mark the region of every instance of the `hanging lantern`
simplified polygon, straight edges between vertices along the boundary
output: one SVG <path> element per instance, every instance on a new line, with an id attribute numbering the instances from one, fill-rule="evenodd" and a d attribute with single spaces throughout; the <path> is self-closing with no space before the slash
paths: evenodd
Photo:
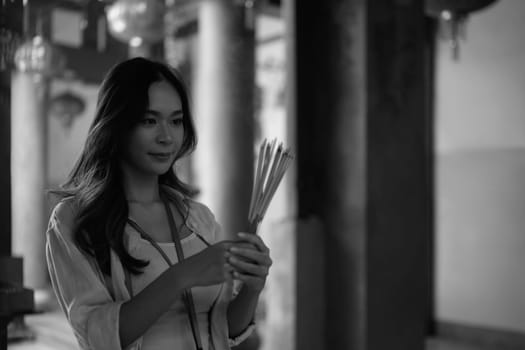
<path id="1" fill-rule="evenodd" d="M 14 56 L 14 63 L 17 70 L 21 72 L 33 73 L 37 76 L 44 76 L 49 77 L 61 73 L 65 66 L 65 57 L 61 51 L 44 38 L 43 33 L 43 26 L 44 18 L 42 9 L 37 13 L 36 22 L 36 34 L 23 42 L 16 50 Z M 27 38 L 29 23 L 29 6 L 27 1 L 24 1 L 24 10 L 23 14 L 24 18 L 24 34 Z"/>
<path id="2" fill-rule="evenodd" d="M 16 50 L 20 45 L 21 41 L 21 36 L 14 31 L 8 28 L 0 28 L 0 72 L 9 70 L 13 68 L 14 62 L 14 57 Z"/>
<path id="3" fill-rule="evenodd" d="M 200 2 L 193 0 L 166 0 L 165 27 L 166 25 L 165 32 L 168 37 L 174 36 L 176 37 L 180 35 L 179 31 L 184 31 L 189 26 L 198 21 Z"/>
<path id="4" fill-rule="evenodd" d="M 464 35 L 466 21 L 470 13 L 483 9 L 496 1 L 497 0 L 425 0 L 425 12 L 429 15 L 439 20 L 439 29 L 441 38 L 449 42 L 452 50 L 452 55 L 454 59 L 459 59 L 459 41 Z"/>
<path id="5" fill-rule="evenodd" d="M 165 6 L 163 0 L 118 0 L 106 10 L 110 33 L 116 38 L 127 43 L 135 44 L 144 42 L 153 43 L 160 41 L 164 36 L 164 22 Z"/>
<path id="6" fill-rule="evenodd" d="M 58 74 L 65 67 L 65 59 L 61 52 L 57 49 L 41 36 L 38 35 L 26 41 L 16 50 L 14 57 L 15 65 L 19 72 L 24 72 L 33 73 L 45 76 L 52 76 Z"/>

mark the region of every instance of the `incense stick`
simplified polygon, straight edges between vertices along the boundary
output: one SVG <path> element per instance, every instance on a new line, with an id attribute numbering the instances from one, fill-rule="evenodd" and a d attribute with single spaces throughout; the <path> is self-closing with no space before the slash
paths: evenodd
<path id="1" fill-rule="evenodd" d="M 259 189 L 260 176 L 261 176 L 262 157 L 260 156 L 258 158 L 257 165 L 255 170 L 255 174 L 253 184 L 251 200 L 250 201 L 249 216 L 249 220 L 251 221 L 253 220 L 254 212 L 254 207 L 256 198 L 253 194 L 254 194 L 258 193 Z M 260 147 L 259 151 L 259 155 L 261 155 L 262 155 L 266 144 L 266 139 L 264 139 L 264 140 Z"/>
<path id="2" fill-rule="evenodd" d="M 254 172 L 255 177 L 253 185 L 248 218 L 250 225 L 249 231 L 253 233 L 257 233 L 258 226 L 262 220 L 277 189 L 283 177 L 293 158 L 290 149 L 284 147 L 282 142 L 278 142 L 275 138 L 269 143 L 265 138 L 259 149 L 258 159 L 256 163 L 256 168 Z"/>

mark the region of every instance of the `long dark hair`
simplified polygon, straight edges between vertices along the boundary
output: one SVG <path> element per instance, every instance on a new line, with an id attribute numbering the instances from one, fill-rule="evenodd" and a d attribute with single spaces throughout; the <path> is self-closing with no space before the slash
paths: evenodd
<path id="1" fill-rule="evenodd" d="M 118 64 L 110 70 L 101 85 L 98 96 L 95 118 L 91 125 L 82 153 L 61 189 L 53 192 L 63 198 L 73 196 L 76 209 L 74 235 L 75 241 L 82 251 L 96 258 L 98 264 L 104 274 L 110 275 L 110 249 L 114 250 L 125 268 L 137 275 L 148 262 L 134 258 L 126 250 L 123 237 L 128 213 L 128 205 L 125 197 L 120 166 L 121 153 L 125 146 L 126 136 L 143 116 L 149 104 L 148 91 L 153 82 L 165 81 L 171 84 L 179 94 L 182 104 L 184 134 L 182 144 L 175 161 L 193 151 L 196 145 L 196 135 L 189 106 L 189 100 L 184 83 L 177 72 L 168 65 L 142 58 L 133 58 Z M 192 195 L 192 189 L 178 178 L 172 166 L 168 172 L 159 176 L 159 184 L 170 186 L 185 195 Z"/>

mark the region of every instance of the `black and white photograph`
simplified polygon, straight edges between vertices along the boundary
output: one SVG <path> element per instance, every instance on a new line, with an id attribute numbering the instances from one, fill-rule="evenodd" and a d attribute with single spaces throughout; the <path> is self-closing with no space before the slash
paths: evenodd
<path id="1" fill-rule="evenodd" d="M 0 350 L 525 350 L 525 0 L 0 0 Z"/>

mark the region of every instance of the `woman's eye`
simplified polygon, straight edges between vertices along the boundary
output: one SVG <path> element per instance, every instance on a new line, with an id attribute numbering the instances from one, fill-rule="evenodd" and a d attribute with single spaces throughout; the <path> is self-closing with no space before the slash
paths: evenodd
<path id="1" fill-rule="evenodd" d="M 154 125 L 156 122 L 157 121 L 153 118 L 144 118 L 139 122 L 143 125 Z"/>
<path id="2" fill-rule="evenodd" d="M 180 126 L 183 124 L 183 119 L 181 118 L 176 118 L 178 119 L 173 119 L 172 122 L 173 125 Z"/>

